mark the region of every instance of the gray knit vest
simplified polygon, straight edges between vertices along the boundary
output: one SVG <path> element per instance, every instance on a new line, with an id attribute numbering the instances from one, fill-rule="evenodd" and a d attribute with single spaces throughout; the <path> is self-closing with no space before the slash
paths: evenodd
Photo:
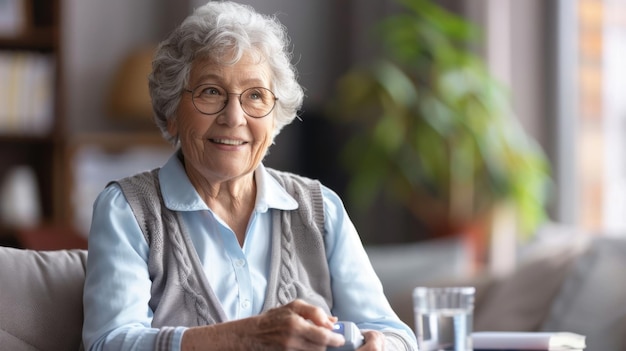
<path id="1" fill-rule="evenodd" d="M 158 178 L 158 169 L 117 180 L 149 245 L 148 271 L 152 281 L 150 306 L 154 314 L 152 326 L 161 329 L 157 341 L 157 349 L 169 349 L 174 326 L 197 326 L 225 322 L 227 318 L 220 303 L 210 285 L 180 213 L 167 209 L 164 205 Z M 272 210 L 272 238 L 270 272 L 263 311 L 285 304 L 298 298 L 320 307 L 329 314 L 333 303 L 324 242 L 324 211 L 320 182 L 289 173 L 266 169 L 275 178 L 299 204 L 299 208 L 292 211 Z"/>

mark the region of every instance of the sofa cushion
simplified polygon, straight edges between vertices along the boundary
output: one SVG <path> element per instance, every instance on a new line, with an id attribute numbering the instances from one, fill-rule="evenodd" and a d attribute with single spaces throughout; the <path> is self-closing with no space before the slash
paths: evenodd
<path id="1" fill-rule="evenodd" d="M 81 337 L 83 316 L 82 297 L 87 251 L 80 250 L 37 251 L 0 247 L 0 344 L 11 350 L 77 350 L 81 348 Z"/>
<path id="2" fill-rule="evenodd" d="M 577 261 L 571 274 L 567 277 L 554 300 L 542 329 L 548 331 L 566 330 L 586 335 L 587 339 L 587 350 L 626 350 L 626 281 L 623 276 L 626 269 L 626 239 L 622 237 L 598 237 L 587 252 Z"/>
<path id="3" fill-rule="evenodd" d="M 572 237 L 567 240 L 542 240 L 529 245 L 520 259 L 520 263 L 514 271 L 504 275 L 494 276 L 488 290 L 484 293 L 480 305 L 475 312 L 474 329 L 478 331 L 535 331 L 539 330 L 546 317 L 555 297 L 558 293 L 563 282 L 570 273 L 578 257 L 589 249 L 589 237 Z"/>

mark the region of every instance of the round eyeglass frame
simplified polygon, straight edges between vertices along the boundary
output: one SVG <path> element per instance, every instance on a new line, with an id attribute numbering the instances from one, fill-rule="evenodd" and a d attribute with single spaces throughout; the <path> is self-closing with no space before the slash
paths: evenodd
<path id="1" fill-rule="evenodd" d="M 192 89 L 182 89 L 186 92 L 191 93 L 192 103 L 197 111 L 202 114 L 207 115 L 213 115 L 217 114 L 221 112 L 225 109 L 228 104 L 230 95 L 234 95 L 238 96 L 239 103 L 242 110 L 245 114 L 253 118 L 259 119 L 268 116 L 274 109 L 276 105 L 276 101 L 279 100 L 271 90 L 263 87 L 252 87 L 244 89 L 241 93 L 232 93 L 227 91 L 222 87 L 218 85 L 214 84 L 201 84 Z M 262 89 L 268 91 L 272 96 L 274 103 L 267 113 L 261 116 L 256 116 L 251 114 L 246 110 L 242 101 L 241 97 L 246 92 L 253 89 Z M 194 91 L 203 87 L 214 87 L 219 88 L 226 93 L 226 98 L 222 107 L 217 111 L 212 113 L 208 113 L 201 110 L 197 105 L 195 100 L 195 96 Z"/>

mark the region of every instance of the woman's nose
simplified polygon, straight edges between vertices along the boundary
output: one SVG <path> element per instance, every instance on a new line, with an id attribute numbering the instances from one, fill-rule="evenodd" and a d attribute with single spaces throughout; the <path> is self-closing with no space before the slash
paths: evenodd
<path id="1" fill-rule="evenodd" d="M 242 108 L 240 101 L 237 97 L 234 96 L 227 100 L 226 106 L 223 110 L 218 117 L 218 122 L 226 124 L 230 126 L 236 126 L 241 124 L 245 124 L 246 120 L 246 115 Z"/>

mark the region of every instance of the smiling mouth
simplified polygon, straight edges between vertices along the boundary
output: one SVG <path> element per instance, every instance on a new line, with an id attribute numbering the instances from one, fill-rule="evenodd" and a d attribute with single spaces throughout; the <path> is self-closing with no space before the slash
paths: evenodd
<path id="1" fill-rule="evenodd" d="M 217 144 L 221 144 L 228 145 L 237 146 L 242 145 L 246 143 L 247 142 L 239 140 L 223 139 L 208 139 L 212 142 Z"/>

